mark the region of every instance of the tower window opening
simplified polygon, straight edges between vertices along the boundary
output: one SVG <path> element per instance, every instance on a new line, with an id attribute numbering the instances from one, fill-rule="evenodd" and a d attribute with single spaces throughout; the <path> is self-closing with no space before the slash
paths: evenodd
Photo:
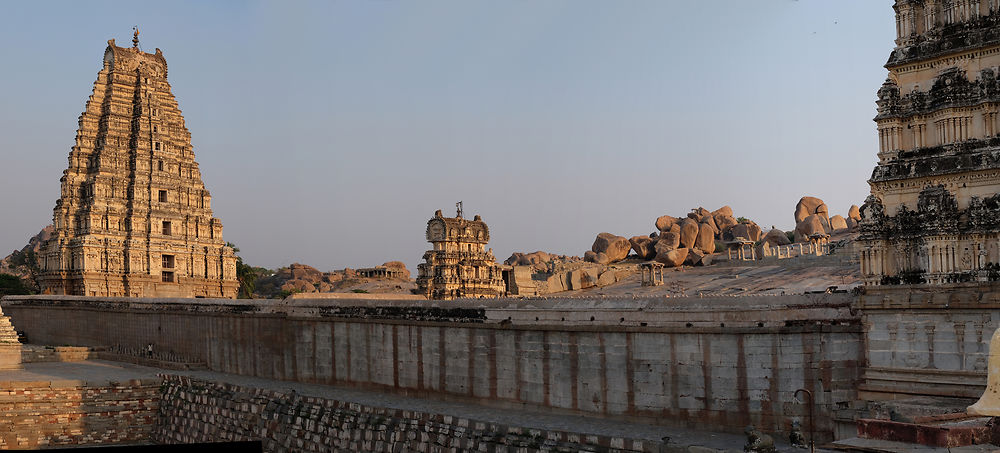
<path id="1" fill-rule="evenodd" d="M 174 272 L 170 271 L 162 271 L 161 275 L 162 275 L 161 279 L 163 283 L 173 283 L 174 281 Z"/>
<path id="2" fill-rule="evenodd" d="M 154 145 L 154 150 L 160 151 L 159 150 L 161 149 L 161 145 L 160 142 L 155 142 Z"/>
<path id="3" fill-rule="evenodd" d="M 175 264 L 175 257 L 172 255 L 168 255 L 164 254 L 163 256 L 162 254 L 162 268 L 166 269 L 170 269 L 174 268 Z"/>
<path id="4" fill-rule="evenodd" d="M 164 169 L 164 165 L 162 160 L 161 160 L 159 161 L 158 162 L 158 171 L 163 171 Z"/>
<path id="5" fill-rule="evenodd" d="M 169 221 L 163 221 L 162 226 L 162 234 L 166 236 L 172 235 L 171 234 L 171 222 Z"/>
<path id="6" fill-rule="evenodd" d="M 158 201 L 161 202 L 166 202 L 168 201 L 167 194 L 167 190 L 159 190 L 158 195 Z"/>

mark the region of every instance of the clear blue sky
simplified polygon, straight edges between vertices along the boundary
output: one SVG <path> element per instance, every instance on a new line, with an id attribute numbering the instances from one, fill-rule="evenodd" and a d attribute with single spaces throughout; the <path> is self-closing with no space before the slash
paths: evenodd
<path id="1" fill-rule="evenodd" d="M 581 255 L 602 230 L 625 236 L 651 233 L 657 215 L 683 215 L 699 205 L 713 210 L 725 204 L 764 227 L 792 228 L 794 205 L 802 195 L 818 196 L 843 216 L 851 204 L 861 204 L 869 190 L 866 182 L 876 161 L 875 94 L 884 78 L 895 27 L 890 0 L 760 0 L 666 1 L 519 0 L 256 2 L 11 2 L 0 16 L 0 78 L 0 256 L 20 246 L 50 220 L 79 116 L 92 89 L 108 38 L 128 46 L 132 25 L 140 25 L 143 49 L 161 48 L 169 64 L 169 78 L 193 138 L 194 150 L 226 239 L 238 244 L 246 261 L 271 268 L 299 261 L 324 269 L 371 266 L 390 260 L 403 260 L 413 272 L 425 249 L 424 226 L 437 208 L 453 215 L 455 202 L 463 199 L 467 215 L 481 214 L 491 228 L 491 246 L 501 261 L 514 251 L 544 251 Z"/>

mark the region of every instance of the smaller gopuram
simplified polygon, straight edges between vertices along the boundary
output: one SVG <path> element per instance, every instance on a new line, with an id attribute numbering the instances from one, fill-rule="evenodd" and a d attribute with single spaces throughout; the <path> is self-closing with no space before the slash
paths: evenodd
<path id="1" fill-rule="evenodd" d="M 497 298 L 503 296 L 505 286 L 502 276 L 502 268 L 496 261 L 492 251 L 484 249 L 489 240 L 489 229 L 478 214 L 471 220 L 464 219 L 460 201 L 457 214 L 454 218 L 443 217 L 441 210 L 436 211 L 434 217 L 427 222 L 426 239 L 433 245 L 433 249 L 426 252 L 422 258 L 426 261 L 418 265 L 417 289 L 416 293 L 435 300 L 449 300 L 459 298 Z"/>

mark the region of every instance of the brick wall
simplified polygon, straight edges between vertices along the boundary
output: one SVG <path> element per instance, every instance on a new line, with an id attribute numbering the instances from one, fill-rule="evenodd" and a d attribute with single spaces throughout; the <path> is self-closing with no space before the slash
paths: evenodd
<path id="1" fill-rule="evenodd" d="M 339 401 L 172 376 L 164 378 L 164 393 L 159 412 L 159 423 L 151 438 L 159 444 L 225 441 L 261 440 L 265 452 L 305 452 L 348 451 L 352 452 L 513 451 L 528 453 L 543 451 L 590 451 L 659 452 L 661 443 L 657 442 L 507 426 L 444 415 L 373 407 Z"/>
<path id="2" fill-rule="evenodd" d="M 135 380 L 123 383 L 92 386 L 80 381 L 3 382 L 0 386 L 0 449 L 34 449 L 53 446 L 146 443 L 156 421 L 160 392 L 160 380 Z"/>

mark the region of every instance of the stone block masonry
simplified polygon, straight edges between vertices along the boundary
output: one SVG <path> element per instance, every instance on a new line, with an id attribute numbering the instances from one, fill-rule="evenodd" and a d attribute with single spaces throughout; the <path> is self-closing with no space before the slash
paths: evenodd
<path id="1" fill-rule="evenodd" d="M 750 423 L 767 432 L 787 432 L 793 420 L 806 421 L 807 407 L 793 397 L 798 388 L 810 389 L 816 397 L 816 426 L 822 437 L 833 437 L 833 411 L 854 401 L 862 354 L 860 320 L 848 310 L 851 299 L 826 295 L 731 298 L 601 299 L 504 301 L 449 301 L 445 311 L 434 302 L 325 300 L 301 301 L 146 300 L 40 296 L 3 298 L 4 309 L 32 340 L 43 344 L 140 348 L 152 342 L 155 350 L 203 363 L 209 370 L 264 378 L 369 389 L 412 396 L 445 399 L 510 408 L 524 408 L 637 422 L 738 432 Z M 414 319 L 399 319 L 400 309 Z"/>
<path id="2" fill-rule="evenodd" d="M 152 441 L 162 444 L 228 441 L 260 440 L 266 452 L 395 452 L 399 451 L 420 452 L 474 451 L 489 452 L 623 452 L 660 452 L 662 443 L 625 438 L 508 426 L 439 414 L 373 407 L 360 404 L 300 395 L 293 392 L 282 392 L 193 379 L 179 376 L 165 376 L 157 428 L 152 434 Z"/>
<path id="3" fill-rule="evenodd" d="M 160 397 L 160 380 L 145 379 L 119 383 L 90 384 L 80 381 L 0 382 L 0 449 L 36 449 L 45 447 L 134 443 L 147 443 L 155 424 Z"/>

